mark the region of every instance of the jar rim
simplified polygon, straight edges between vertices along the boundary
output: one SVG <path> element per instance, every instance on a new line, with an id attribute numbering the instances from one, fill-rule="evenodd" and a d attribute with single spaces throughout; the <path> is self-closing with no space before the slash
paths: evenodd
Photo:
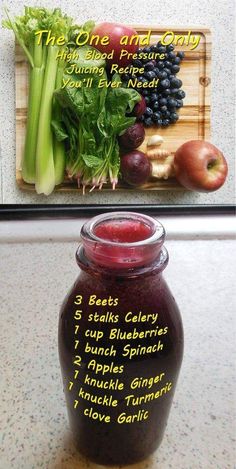
<path id="1" fill-rule="evenodd" d="M 141 246 L 154 244 L 158 242 L 164 242 L 165 236 L 165 230 L 162 224 L 157 220 L 145 214 L 141 214 L 137 212 L 120 211 L 118 212 L 107 212 L 103 214 L 98 215 L 87 221 L 82 227 L 81 232 L 81 236 L 82 240 L 88 240 L 101 243 L 101 244 L 133 249 L 132 248 Z M 128 220 L 134 220 L 139 221 L 148 225 L 152 230 L 151 235 L 139 241 L 131 242 L 114 241 L 110 240 L 97 236 L 94 232 L 95 227 L 102 223 L 106 221 L 119 220 L 119 219 Z"/>
<path id="2" fill-rule="evenodd" d="M 163 246 L 158 256 L 149 264 L 135 267 L 129 268 L 123 266 L 118 269 L 110 268 L 107 266 L 100 265 L 88 258 L 85 253 L 84 247 L 81 244 L 76 251 L 76 259 L 77 263 L 81 269 L 91 274 L 93 273 L 96 277 L 101 275 L 111 280 L 113 277 L 117 277 L 127 279 L 136 279 L 141 276 L 143 277 L 148 277 L 152 275 L 160 274 L 165 268 L 169 261 L 169 257 L 167 249 Z"/>

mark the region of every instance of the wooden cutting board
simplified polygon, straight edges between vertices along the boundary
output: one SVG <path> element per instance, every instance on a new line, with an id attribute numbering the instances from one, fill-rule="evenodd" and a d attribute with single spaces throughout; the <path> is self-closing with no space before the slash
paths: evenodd
<path id="1" fill-rule="evenodd" d="M 141 36 L 147 34 L 148 30 L 152 29 L 151 43 L 156 43 L 166 31 L 172 31 L 177 35 L 184 35 L 186 39 L 190 30 L 193 35 L 200 35 L 200 42 L 198 46 L 195 50 L 191 50 L 189 45 L 176 46 L 175 51 L 181 50 L 185 52 L 185 57 L 181 64 L 180 72 L 177 74 L 183 83 L 183 89 L 186 93 L 184 104 L 179 113 L 180 118 L 177 123 L 166 128 L 156 128 L 154 127 L 146 129 L 146 140 L 139 149 L 145 151 L 146 146 L 146 142 L 150 135 L 157 134 L 162 135 L 164 142 L 161 148 L 168 150 L 173 155 L 177 148 L 186 141 L 194 139 L 210 140 L 211 85 L 210 71 L 211 69 L 211 35 L 209 29 L 191 27 L 187 28 L 162 28 L 151 26 L 133 26 Z M 24 182 L 21 175 L 21 161 L 24 147 L 27 113 L 28 79 L 28 65 L 24 54 L 17 43 L 16 45 L 15 54 L 15 75 L 16 97 L 16 180 L 19 187 L 23 190 L 34 191 L 34 186 Z M 184 190 L 173 177 L 167 180 L 152 180 L 138 189 L 119 183 L 116 189 L 121 191 L 144 190 Z M 76 184 L 66 179 L 62 185 L 56 187 L 56 191 L 64 192 L 67 191 L 82 191 L 76 187 Z M 108 191 L 112 190 L 110 185 L 108 184 L 103 186 L 103 191 Z"/>

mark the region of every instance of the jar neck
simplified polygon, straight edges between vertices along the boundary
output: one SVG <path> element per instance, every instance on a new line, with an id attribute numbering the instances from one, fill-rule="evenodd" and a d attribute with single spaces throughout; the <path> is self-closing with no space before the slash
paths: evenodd
<path id="1" fill-rule="evenodd" d="M 161 253 L 165 235 L 164 229 L 160 222 L 146 215 L 130 212 L 114 212 L 100 215 L 92 219 L 83 225 L 81 235 L 84 254 L 80 251 L 79 257 L 86 258 L 93 265 L 110 271 L 129 271 L 133 269 L 143 268 L 157 262 L 157 259 L 162 258 Z"/>
<path id="2" fill-rule="evenodd" d="M 160 275 L 167 265 L 169 258 L 167 249 L 163 246 L 156 259 L 144 266 L 129 269 L 125 268 L 114 269 L 112 268 L 101 266 L 97 264 L 92 261 L 87 257 L 83 246 L 81 245 L 78 249 L 76 253 L 76 259 L 77 263 L 81 269 L 90 275 L 92 275 L 97 278 L 104 278 L 107 280 L 113 281 L 115 279 L 122 279 L 126 280 L 133 279 L 143 279 L 144 277 Z"/>

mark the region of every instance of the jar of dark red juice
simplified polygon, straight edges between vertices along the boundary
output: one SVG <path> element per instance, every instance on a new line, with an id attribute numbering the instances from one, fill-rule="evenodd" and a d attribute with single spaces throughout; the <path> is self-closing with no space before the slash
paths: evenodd
<path id="1" fill-rule="evenodd" d="M 59 323 L 59 353 L 70 424 L 77 447 L 82 454 L 98 464 L 130 464 L 144 459 L 160 445 L 165 429 L 174 393 L 183 355 L 183 332 L 181 319 L 178 307 L 161 273 L 168 263 L 168 253 L 163 245 L 165 234 L 163 226 L 157 221 L 149 216 L 128 212 L 114 212 L 97 216 L 83 225 L 81 232 L 82 243 L 75 256 L 80 269 L 79 276 L 62 305 Z"/>

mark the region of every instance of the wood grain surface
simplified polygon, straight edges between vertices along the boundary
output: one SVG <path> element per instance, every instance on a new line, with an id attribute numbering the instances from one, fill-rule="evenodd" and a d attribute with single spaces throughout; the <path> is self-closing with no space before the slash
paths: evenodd
<path id="1" fill-rule="evenodd" d="M 157 42 L 165 31 L 172 31 L 176 34 L 181 34 L 187 37 L 189 30 L 195 35 L 200 35 L 201 39 L 197 49 L 190 51 L 190 46 L 184 45 L 175 47 L 175 51 L 181 50 L 185 52 L 185 57 L 181 64 L 180 72 L 177 74 L 183 83 L 183 89 L 186 93 L 184 104 L 179 113 L 180 118 L 177 123 L 166 128 L 147 128 L 145 141 L 139 150 L 146 151 L 146 142 L 149 136 L 154 134 L 158 134 L 162 136 L 164 141 L 161 148 L 166 149 L 173 155 L 180 145 L 189 140 L 195 139 L 210 140 L 211 86 L 211 35 L 208 29 L 191 27 L 178 29 L 169 27 L 169 28 L 149 26 L 133 26 L 141 36 L 147 33 L 148 30 L 152 30 L 151 43 Z M 17 43 L 16 42 L 15 57 L 15 76 L 16 98 L 16 180 L 19 187 L 23 190 L 30 191 L 34 191 L 34 185 L 27 184 L 23 181 L 21 173 L 21 161 L 24 147 L 27 113 L 28 79 L 28 68 L 27 59 Z M 134 189 L 119 182 L 117 186 L 116 190 L 120 191 L 145 190 L 184 190 L 173 177 L 172 179 L 162 180 L 153 179 L 149 182 L 141 187 Z M 78 191 L 77 184 L 65 179 L 64 183 L 54 189 L 61 192 Z M 103 191 L 108 191 L 112 190 L 110 185 L 108 184 L 103 186 Z"/>

